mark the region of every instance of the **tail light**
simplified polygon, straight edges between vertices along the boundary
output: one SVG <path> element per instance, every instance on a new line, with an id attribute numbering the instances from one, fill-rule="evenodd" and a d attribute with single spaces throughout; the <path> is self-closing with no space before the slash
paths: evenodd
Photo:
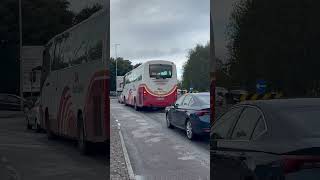
<path id="1" fill-rule="evenodd" d="M 307 169 L 320 168 L 320 157 L 318 156 L 302 156 L 288 155 L 284 155 L 281 164 L 284 171 L 284 173 L 288 174 L 289 173 L 296 172 L 303 169 Z"/>
<path id="2" fill-rule="evenodd" d="M 147 90 L 146 92 L 145 88 L 143 88 L 143 96 L 146 96 L 147 94 Z"/>
<path id="3" fill-rule="evenodd" d="M 210 113 L 208 112 L 210 111 L 199 111 L 195 113 L 197 116 L 203 116 Z"/>

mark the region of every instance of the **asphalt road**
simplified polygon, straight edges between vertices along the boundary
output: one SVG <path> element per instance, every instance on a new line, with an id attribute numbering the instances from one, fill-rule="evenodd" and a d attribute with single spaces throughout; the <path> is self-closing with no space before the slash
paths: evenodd
<path id="1" fill-rule="evenodd" d="M 109 179 L 109 167 L 106 154 L 101 152 L 88 156 L 84 156 L 79 153 L 73 142 L 61 139 L 50 141 L 47 140 L 46 134 L 36 133 L 30 130 L 26 130 L 24 117 L 15 115 L 12 112 L 8 117 L 8 112 L 0 112 L 0 179 L 3 180 L 58 180 L 104 180 Z"/>
<path id="2" fill-rule="evenodd" d="M 199 139 L 195 141 L 191 141 L 186 138 L 184 131 L 176 129 L 167 129 L 165 122 L 165 115 L 163 111 L 151 111 L 153 110 L 136 112 L 133 108 L 124 106 L 123 104 L 119 104 L 116 99 L 111 99 L 111 115 L 113 116 L 112 120 L 117 120 L 120 124 L 121 130 L 129 156 L 134 173 L 137 180 L 142 179 L 183 179 L 187 180 L 210 179 L 210 169 L 209 140 Z"/>

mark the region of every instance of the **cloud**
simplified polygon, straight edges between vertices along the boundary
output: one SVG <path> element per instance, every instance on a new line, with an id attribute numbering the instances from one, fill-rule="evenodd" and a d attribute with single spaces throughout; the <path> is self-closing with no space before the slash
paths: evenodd
<path id="1" fill-rule="evenodd" d="M 115 51 L 114 44 L 121 44 L 118 47 L 118 55 L 127 59 L 131 60 L 135 63 L 156 59 L 169 59 L 177 64 L 178 73 L 181 78 L 182 70 L 182 65 L 187 61 L 187 52 L 197 44 L 205 44 L 209 41 L 210 35 L 210 0 L 204 0 L 199 1 L 193 0 L 143 0 L 111 0 L 110 4 L 111 12 L 111 30 L 110 34 L 111 38 L 111 56 L 115 57 Z"/>

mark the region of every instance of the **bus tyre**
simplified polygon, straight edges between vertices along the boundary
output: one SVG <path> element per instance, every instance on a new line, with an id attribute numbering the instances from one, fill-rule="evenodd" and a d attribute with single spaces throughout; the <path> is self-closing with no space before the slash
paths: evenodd
<path id="1" fill-rule="evenodd" d="M 39 133 L 41 130 L 40 126 L 37 122 L 37 120 L 36 118 L 35 125 L 36 127 L 35 128 L 37 133 Z"/>
<path id="2" fill-rule="evenodd" d="M 86 155 L 89 153 L 88 143 L 85 138 L 85 135 L 83 123 L 82 122 L 78 124 L 81 125 L 78 128 L 78 148 L 81 154 Z"/>
<path id="3" fill-rule="evenodd" d="M 140 111 L 140 107 L 138 107 L 136 100 L 135 98 L 134 100 L 134 108 L 136 111 Z"/>
<path id="4" fill-rule="evenodd" d="M 169 119 L 168 114 L 166 114 L 166 122 L 167 128 L 173 129 L 173 125 L 171 123 Z"/>
<path id="5" fill-rule="evenodd" d="M 126 97 L 124 97 L 123 103 L 126 107 L 127 106 Z"/>
<path id="6" fill-rule="evenodd" d="M 46 131 L 48 140 L 50 140 L 54 139 L 54 135 L 51 130 L 50 127 L 49 117 L 47 112 L 46 111 L 45 117 Z"/>
<path id="7" fill-rule="evenodd" d="M 32 126 L 29 122 L 29 118 L 28 117 L 26 118 L 27 122 L 27 129 L 31 130 L 32 128 Z"/>

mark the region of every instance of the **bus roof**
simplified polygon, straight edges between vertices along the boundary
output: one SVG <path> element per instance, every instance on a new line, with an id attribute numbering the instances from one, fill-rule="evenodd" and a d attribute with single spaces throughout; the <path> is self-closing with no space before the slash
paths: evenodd
<path id="1" fill-rule="evenodd" d="M 175 65 L 175 63 L 171 61 L 167 60 L 149 60 L 143 63 L 139 66 L 126 73 L 124 76 L 125 76 L 130 73 L 136 69 L 146 65 L 149 64 L 158 63 L 162 63 Z"/>
<path id="2" fill-rule="evenodd" d="M 70 32 L 75 29 L 86 23 L 92 19 L 102 14 L 107 12 L 107 7 L 104 7 L 104 8 L 95 13 L 88 18 L 77 24 L 66 30 L 61 33 L 56 35 L 52 38 L 50 39 L 46 45 L 46 46 L 53 42 L 54 40 L 55 39 L 60 36 L 68 32 Z"/>

